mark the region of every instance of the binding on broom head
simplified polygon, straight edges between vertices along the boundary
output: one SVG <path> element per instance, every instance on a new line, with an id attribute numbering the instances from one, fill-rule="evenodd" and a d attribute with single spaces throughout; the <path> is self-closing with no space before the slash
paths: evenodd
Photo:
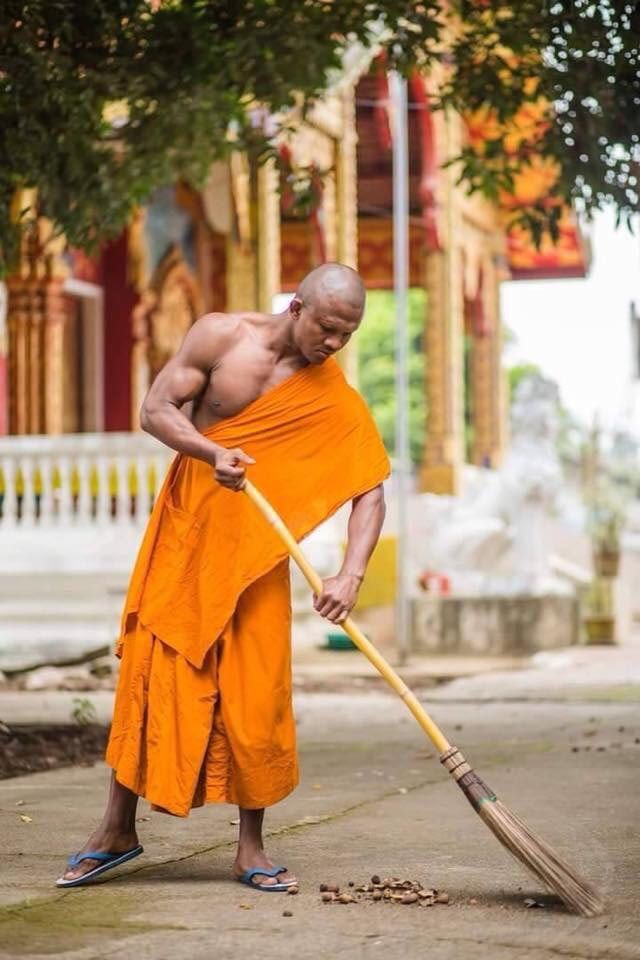
<path id="1" fill-rule="evenodd" d="M 460 751 L 454 746 L 441 755 L 440 760 L 456 781 L 478 814 L 504 846 L 571 909 L 585 917 L 597 916 L 603 912 L 604 905 L 596 890 L 582 879 L 567 865 L 562 861 L 550 846 L 533 834 L 523 822 L 506 808 L 469 765 Z"/>

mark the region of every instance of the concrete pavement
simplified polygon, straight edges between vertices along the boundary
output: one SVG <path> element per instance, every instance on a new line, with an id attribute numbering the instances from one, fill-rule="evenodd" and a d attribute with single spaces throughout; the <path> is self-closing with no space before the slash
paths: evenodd
<path id="1" fill-rule="evenodd" d="M 104 766 L 55 771 L 1 782 L 0 956 L 29 958 L 52 954 L 75 960 L 102 958 L 234 958 L 240 955 L 265 957 L 422 958 L 456 960 L 470 952 L 488 960 L 587 960 L 640 958 L 638 800 L 640 753 L 640 687 L 628 682 L 621 697 L 617 671 L 589 668 L 603 679 L 584 686 L 578 698 L 559 683 L 548 697 L 548 669 L 560 669 L 571 680 L 571 669 L 538 668 L 538 682 L 520 677 L 528 692 L 512 694 L 520 672 L 484 677 L 482 697 L 472 686 L 480 680 L 468 679 L 424 692 L 435 718 L 501 798 L 601 888 L 608 900 L 608 915 L 590 921 L 566 914 L 510 859 L 444 774 L 423 735 L 396 698 L 376 689 L 335 694 L 298 692 L 297 706 L 303 773 L 301 788 L 268 815 L 270 853 L 299 874 L 301 885 L 298 897 L 255 893 L 228 880 L 235 832 L 233 807 L 209 807 L 182 821 L 151 812 L 141 803 L 139 830 L 146 854 L 107 883 L 60 893 L 52 884 L 67 857 L 85 838 L 101 812 L 108 773 Z M 449 892 L 451 905 L 427 908 L 383 904 L 323 905 L 318 896 L 319 882 L 365 881 L 374 873 L 413 878 Z M 544 909 L 526 909 L 527 896 L 545 903 Z"/>

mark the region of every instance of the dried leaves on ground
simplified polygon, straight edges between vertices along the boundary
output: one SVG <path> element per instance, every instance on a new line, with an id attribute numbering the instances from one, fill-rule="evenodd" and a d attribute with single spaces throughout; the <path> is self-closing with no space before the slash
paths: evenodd
<path id="1" fill-rule="evenodd" d="M 364 902 L 382 902 L 394 904 L 428 906 L 449 903 L 449 894 L 434 888 L 426 888 L 418 881 L 396 877 L 382 878 L 375 874 L 368 882 L 362 883 L 348 882 L 349 891 L 343 891 L 338 883 L 320 883 L 321 902 L 345 904 Z"/>

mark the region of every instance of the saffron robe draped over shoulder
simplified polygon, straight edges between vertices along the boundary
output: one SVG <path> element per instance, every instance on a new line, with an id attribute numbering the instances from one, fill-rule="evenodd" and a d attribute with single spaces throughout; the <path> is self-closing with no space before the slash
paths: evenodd
<path id="1" fill-rule="evenodd" d="M 232 616 L 242 593 L 287 556 L 281 540 L 246 496 L 217 485 L 209 464 L 179 454 L 172 464 L 153 511 L 132 576 L 123 616 L 119 654 L 132 624 L 138 620 L 160 640 L 198 668 Z M 248 476 L 271 502 L 299 541 L 350 499 L 378 485 L 389 473 L 389 460 L 370 413 L 362 397 L 347 382 L 337 362 L 331 358 L 321 365 L 304 367 L 261 396 L 234 417 L 218 422 L 204 434 L 223 448 L 240 447 L 257 462 L 249 467 Z"/>
<path id="2" fill-rule="evenodd" d="M 290 634 L 291 610 L 288 556 L 279 537 L 245 495 L 224 489 L 215 480 L 211 466 L 180 454 L 171 466 L 149 522 L 130 583 L 117 650 L 122 661 L 106 758 L 119 782 L 165 812 L 185 817 L 192 807 L 209 802 L 225 802 L 256 810 L 280 801 L 298 784 L 298 768 L 292 698 Z M 359 394 L 348 385 L 337 363 L 331 359 L 321 366 L 304 368 L 263 395 L 238 415 L 215 424 L 205 435 L 226 448 L 240 447 L 257 461 L 249 469 L 251 478 L 266 495 L 299 540 L 347 501 L 379 484 L 389 473 L 388 459 L 368 409 Z"/>

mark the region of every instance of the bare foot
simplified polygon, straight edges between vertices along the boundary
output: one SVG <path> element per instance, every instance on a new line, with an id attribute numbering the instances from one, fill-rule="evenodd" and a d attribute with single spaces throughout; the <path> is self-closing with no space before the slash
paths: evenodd
<path id="1" fill-rule="evenodd" d="M 233 867 L 233 874 L 236 879 L 242 876 L 247 870 L 262 867 L 271 870 L 276 865 L 261 850 L 243 851 L 239 850 Z M 267 885 L 284 884 L 292 886 L 298 883 L 297 878 L 287 871 L 279 874 L 275 877 L 257 874 L 252 878 L 251 883 L 256 885 L 261 884 Z"/>
<path id="2" fill-rule="evenodd" d="M 109 853 L 124 853 L 136 847 L 139 842 L 136 832 L 109 832 L 99 829 L 93 833 L 79 853 L 91 851 Z M 103 862 L 93 859 L 88 859 L 82 861 L 74 867 L 68 867 L 61 878 L 65 880 L 74 880 L 89 872 Z"/>

